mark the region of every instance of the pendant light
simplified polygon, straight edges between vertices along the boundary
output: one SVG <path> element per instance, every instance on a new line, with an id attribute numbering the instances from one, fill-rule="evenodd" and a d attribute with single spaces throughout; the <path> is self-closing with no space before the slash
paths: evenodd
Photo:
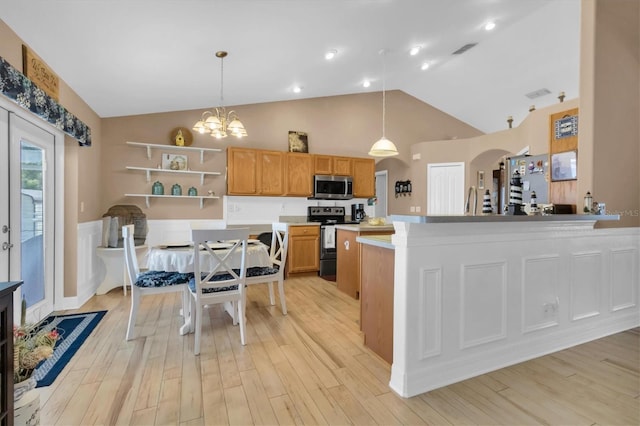
<path id="1" fill-rule="evenodd" d="M 224 58 L 229 54 L 225 51 L 219 51 L 214 54 L 221 60 L 220 95 L 221 106 L 216 108 L 212 111 L 205 111 L 202 115 L 201 119 L 194 124 L 193 130 L 202 134 L 207 133 L 218 139 L 225 138 L 229 133 L 238 138 L 246 137 L 247 133 L 243 125 L 239 119 L 235 111 L 231 111 L 227 113 L 223 105 L 224 101 L 223 94 L 223 64 Z"/>
<path id="2" fill-rule="evenodd" d="M 398 155 L 399 153 L 394 143 L 385 137 L 386 106 L 386 63 L 383 58 L 383 76 L 382 83 L 383 81 L 382 96 L 382 137 L 376 142 L 372 146 L 368 154 L 375 157 L 388 157 Z M 386 53 L 384 49 L 379 52 L 383 57 Z"/>

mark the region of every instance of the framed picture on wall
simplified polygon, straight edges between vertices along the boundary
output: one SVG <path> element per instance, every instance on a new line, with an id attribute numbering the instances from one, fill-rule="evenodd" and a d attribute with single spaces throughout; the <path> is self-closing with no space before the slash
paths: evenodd
<path id="1" fill-rule="evenodd" d="M 188 170 L 188 158 L 183 155 L 177 155 L 173 154 L 163 153 L 162 156 L 162 169 L 180 171 L 184 171 Z"/>
<path id="2" fill-rule="evenodd" d="M 308 143 L 308 136 L 306 132 L 296 131 L 289 131 L 288 136 L 288 140 L 289 152 L 296 152 L 307 153 L 309 152 Z"/>
<path id="3" fill-rule="evenodd" d="M 551 180 L 556 181 L 577 180 L 577 151 L 573 151 L 569 151 L 557 153 L 551 155 Z"/>

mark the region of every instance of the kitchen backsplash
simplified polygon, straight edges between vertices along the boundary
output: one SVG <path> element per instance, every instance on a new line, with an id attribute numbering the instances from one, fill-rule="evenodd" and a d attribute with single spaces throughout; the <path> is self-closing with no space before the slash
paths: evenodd
<path id="1" fill-rule="evenodd" d="M 318 200 L 312 200 L 302 197 L 268 197 L 246 196 L 223 196 L 224 220 L 229 224 L 271 224 L 272 222 L 286 220 L 286 218 L 290 218 L 292 222 L 302 221 L 307 216 L 307 206 L 344 206 L 346 214 L 349 217 L 351 209 L 351 204 L 359 203 L 364 204 L 366 213 L 369 217 L 374 215 L 374 206 L 367 206 L 367 199 L 356 199 L 340 201 Z"/>

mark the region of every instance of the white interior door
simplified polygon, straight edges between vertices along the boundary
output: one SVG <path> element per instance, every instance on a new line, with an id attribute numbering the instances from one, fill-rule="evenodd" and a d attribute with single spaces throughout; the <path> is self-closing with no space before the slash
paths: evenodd
<path id="1" fill-rule="evenodd" d="M 27 322 L 38 322 L 53 311 L 54 301 L 54 254 L 55 240 L 54 227 L 55 173 L 55 135 L 50 132 L 15 114 L 9 112 L 9 215 L 11 247 L 9 251 L 9 273 L 12 280 L 22 280 L 23 284 L 19 290 L 20 296 L 27 301 Z"/>
<path id="2" fill-rule="evenodd" d="M 464 177 L 465 175 L 464 162 L 457 163 L 431 163 L 427 165 L 427 215 L 464 215 Z"/>
<path id="3" fill-rule="evenodd" d="M 375 217 L 388 217 L 388 172 L 385 170 L 381 171 L 375 172 L 375 187 L 377 202 L 375 205 Z"/>

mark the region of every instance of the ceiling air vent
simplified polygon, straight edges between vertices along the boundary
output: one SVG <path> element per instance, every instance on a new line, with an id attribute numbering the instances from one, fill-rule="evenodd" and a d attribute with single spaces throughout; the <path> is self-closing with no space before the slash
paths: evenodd
<path id="1" fill-rule="evenodd" d="M 531 99 L 534 99 L 551 93 L 548 89 L 544 88 L 534 91 L 529 93 L 525 95 L 527 97 Z"/>
<path id="2" fill-rule="evenodd" d="M 461 54 L 463 53 L 475 46 L 478 44 L 476 43 L 468 43 L 452 53 L 455 55 Z"/>

